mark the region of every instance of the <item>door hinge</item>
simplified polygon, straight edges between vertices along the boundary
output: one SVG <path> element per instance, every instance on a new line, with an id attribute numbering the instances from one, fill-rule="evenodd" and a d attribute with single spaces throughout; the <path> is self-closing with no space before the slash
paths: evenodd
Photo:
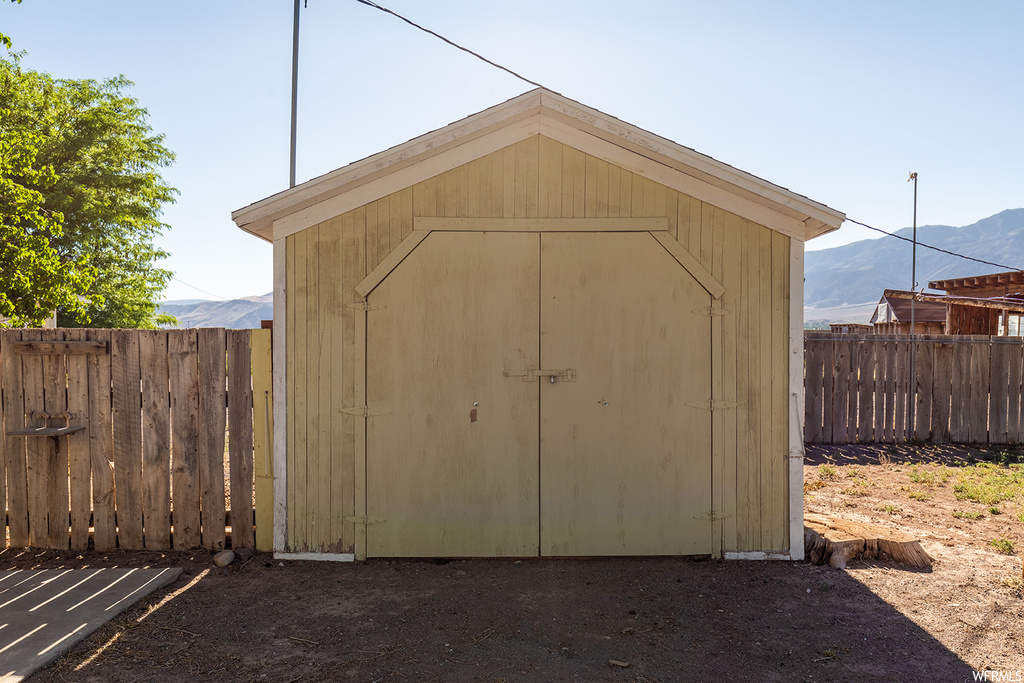
<path id="1" fill-rule="evenodd" d="M 694 402 L 687 402 L 686 405 L 700 409 L 713 411 L 718 409 L 733 408 L 739 407 L 739 403 L 710 399 L 706 401 Z"/>
<path id="2" fill-rule="evenodd" d="M 366 525 L 383 523 L 387 520 L 383 518 L 366 516 L 367 515 L 358 515 L 356 516 L 348 516 L 344 517 L 344 521 L 359 524 Z"/>
<path id="3" fill-rule="evenodd" d="M 504 377 L 522 377 L 524 382 L 531 382 L 538 381 L 540 377 L 550 378 L 553 384 L 556 378 L 560 378 L 565 382 L 572 382 L 576 381 L 576 371 L 572 368 L 561 370 L 534 370 L 512 371 L 503 371 Z"/>
<path id="4" fill-rule="evenodd" d="M 367 417 L 377 416 L 391 414 L 392 411 L 385 409 L 371 409 L 365 405 L 360 406 L 353 406 L 343 407 L 339 409 L 339 412 L 346 414 Z"/>
<path id="5" fill-rule="evenodd" d="M 706 515 L 699 516 L 695 516 L 692 518 L 699 520 L 716 521 L 724 519 L 732 515 L 718 515 L 714 510 L 710 510 Z"/>
<path id="6" fill-rule="evenodd" d="M 713 305 L 710 306 L 692 309 L 693 314 L 712 316 L 720 316 L 725 315 L 729 312 L 724 307 L 720 307 Z"/>
<path id="7" fill-rule="evenodd" d="M 362 311 L 378 310 L 387 308 L 386 304 L 371 304 L 366 301 L 351 303 L 346 305 L 347 308 L 351 308 Z"/>

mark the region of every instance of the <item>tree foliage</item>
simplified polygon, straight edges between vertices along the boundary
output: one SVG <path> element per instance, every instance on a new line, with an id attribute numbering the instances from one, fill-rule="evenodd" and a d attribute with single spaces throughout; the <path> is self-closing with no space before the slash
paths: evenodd
<path id="1" fill-rule="evenodd" d="M 154 265 L 168 254 L 154 245 L 154 240 L 168 226 L 160 221 L 163 204 L 174 201 L 177 191 L 165 182 L 159 172 L 175 158 L 147 123 L 148 113 L 128 92 L 133 83 L 122 76 L 101 81 L 60 79 L 22 68 L 17 55 L 8 60 L 0 59 L 0 136 L 22 149 L 21 162 L 2 170 L 3 181 L 17 186 L 34 198 L 44 225 L 27 219 L 9 220 L 3 207 L 4 224 L 24 225 L 26 234 L 48 241 L 47 264 L 56 256 L 69 284 L 64 289 L 83 297 L 85 316 L 94 327 L 151 327 L 156 323 L 155 300 L 173 274 Z M 39 299 L 43 308 L 56 299 L 59 325 L 70 325 L 83 320 L 77 302 L 62 296 Z M 24 198 L 17 203 L 21 211 L 31 208 L 32 202 Z M 46 279 L 38 277 L 37 297 Z"/>

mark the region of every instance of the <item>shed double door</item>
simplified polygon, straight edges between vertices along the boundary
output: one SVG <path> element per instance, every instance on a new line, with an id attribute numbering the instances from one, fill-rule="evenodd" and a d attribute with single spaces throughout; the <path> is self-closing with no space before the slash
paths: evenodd
<path id="1" fill-rule="evenodd" d="M 711 419 L 710 296 L 650 233 L 433 232 L 368 297 L 366 352 L 367 439 L 366 450 L 367 556 L 455 557 L 655 555 L 711 553 Z"/>

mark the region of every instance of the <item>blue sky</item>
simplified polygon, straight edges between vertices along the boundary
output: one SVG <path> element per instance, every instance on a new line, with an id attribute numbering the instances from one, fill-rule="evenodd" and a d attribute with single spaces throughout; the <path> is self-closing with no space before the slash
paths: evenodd
<path id="1" fill-rule="evenodd" d="M 560 93 L 835 208 L 853 218 L 891 231 L 912 224 L 911 170 L 920 174 L 918 224 L 965 225 L 1003 210 L 1024 207 L 1024 40 L 1024 2 L 831 2 L 523 0 L 514 3 L 483 0 L 380 0 L 383 4 Z M 150 112 L 150 122 L 178 157 L 165 176 L 182 194 L 163 216 L 172 227 L 159 243 L 173 254 L 164 265 L 177 273 L 166 299 L 247 296 L 271 291 L 271 247 L 235 228 L 229 212 L 287 188 L 292 0 L 140 2 L 136 1 L 26 0 L 0 3 L 0 28 L 26 53 L 23 66 L 70 78 L 103 78 L 123 73 L 137 84 L 132 92 Z M 300 182 L 410 139 L 528 90 L 528 85 L 354 0 L 310 0 L 302 11 L 297 175 Z M 848 222 L 839 232 L 810 242 L 808 249 L 823 248 L 875 235 Z"/>

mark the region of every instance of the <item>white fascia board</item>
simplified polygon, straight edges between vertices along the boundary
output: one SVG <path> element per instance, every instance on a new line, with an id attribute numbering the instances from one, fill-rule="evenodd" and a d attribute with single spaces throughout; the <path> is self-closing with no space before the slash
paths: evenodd
<path id="1" fill-rule="evenodd" d="M 474 159 L 539 132 L 562 131 L 553 137 L 657 181 L 803 241 L 838 228 L 845 217 L 842 213 L 739 170 L 548 91 L 534 90 L 470 117 L 236 211 L 231 215 L 239 227 L 268 240 L 278 239 Z M 629 164 L 629 156 L 607 152 L 609 146 L 617 147 L 635 160 Z"/>

